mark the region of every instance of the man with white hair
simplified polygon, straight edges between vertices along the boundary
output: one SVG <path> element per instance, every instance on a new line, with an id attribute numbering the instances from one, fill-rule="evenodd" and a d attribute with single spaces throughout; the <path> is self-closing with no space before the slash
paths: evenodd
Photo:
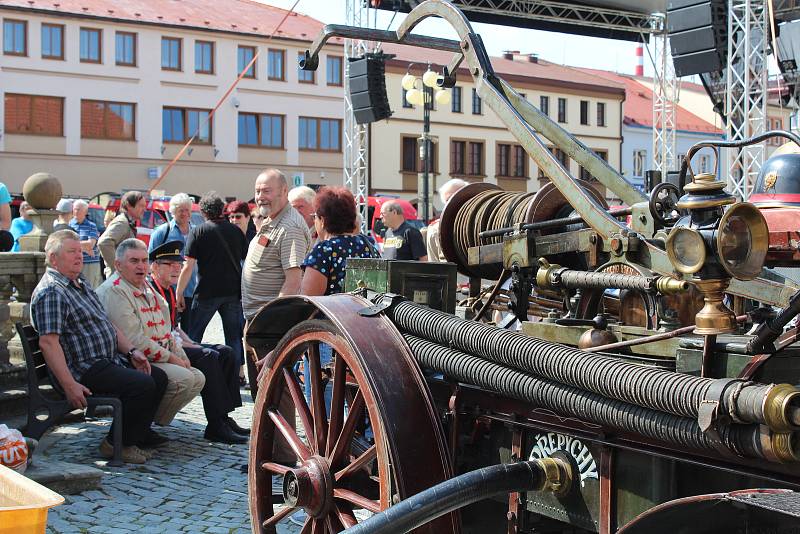
<path id="1" fill-rule="evenodd" d="M 110 321 L 97 295 L 82 275 L 82 248 L 77 235 L 71 230 L 61 230 L 50 234 L 45 245 L 47 270 L 33 292 L 31 300 L 31 321 L 39 335 L 39 345 L 50 373 L 60 386 L 72 408 L 86 408 L 86 397 L 93 395 L 114 395 L 122 402 L 122 460 L 129 463 L 144 463 L 149 455 L 138 448 L 156 446 L 164 442 L 164 438 L 151 430 L 151 425 L 158 405 L 165 392 L 167 377 L 163 370 L 151 367 L 146 357 Z M 109 439 L 113 434 L 114 422 L 100 445 L 100 454 L 110 459 L 114 453 Z"/>
<path id="2" fill-rule="evenodd" d="M 301 214 L 312 233 L 314 232 L 314 212 L 313 203 L 316 196 L 316 192 L 308 186 L 299 186 L 291 189 L 288 193 L 289 204 Z"/>
<path id="3" fill-rule="evenodd" d="M 96 224 L 87 218 L 88 210 L 88 203 L 84 200 L 78 199 L 73 202 L 73 217 L 69 223 L 70 228 L 76 232 L 79 236 L 83 253 L 83 273 L 93 288 L 98 288 L 103 281 L 102 274 L 100 267 L 100 256 L 97 244 L 99 233 Z"/>
<path id="4" fill-rule="evenodd" d="M 136 238 L 128 238 L 120 243 L 115 252 L 115 272 L 97 289 L 97 293 L 111 321 L 152 364 L 166 373 L 168 380 L 166 391 L 153 420 L 160 425 L 169 425 L 179 411 L 201 392 L 205 384 L 205 377 L 201 371 L 193 367 L 181 346 L 174 339 L 164 313 L 167 303 L 148 285 L 149 263 L 148 254 L 145 244 Z"/>
<path id="5" fill-rule="evenodd" d="M 151 236 L 148 249 L 151 252 L 166 242 L 179 241 L 183 244 L 180 253 L 185 254 L 185 244 L 191 230 L 196 226 L 191 223 L 193 200 L 188 194 L 181 192 L 171 197 L 169 204 L 169 211 L 173 219 L 157 227 Z M 191 328 L 192 317 L 191 313 L 193 297 L 197 286 L 197 267 L 195 266 L 183 294 L 185 307 L 180 313 L 179 322 L 181 330 L 188 333 Z"/>
<path id="6" fill-rule="evenodd" d="M 441 248 L 440 235 L 439 219 L 428 226 L 426 237 L 426 244 L 428 261 L 435 262 L 445 262 L 447 261 Z M 444 183 L 439 189 L 439 194 L 441 202 L 446 206 L 451 197 L 459 190 L 469 183 L 459 178 L 454 178 Z"/>

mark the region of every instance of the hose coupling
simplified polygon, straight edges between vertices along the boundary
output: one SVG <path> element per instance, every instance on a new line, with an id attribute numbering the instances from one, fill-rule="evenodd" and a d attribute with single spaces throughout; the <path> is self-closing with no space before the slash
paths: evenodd
<path id="1" fill-rule="evenodd" d="M 761 448 L 765 458 L 770 461 L 780 463 L 794 463 L 800 461 L 800 441 L 796 432 L 772 432 L 762 424 L 760 434 Z"/>
<path id="2" fill-rule="evenodd" d="M 554 289 L 559 288 L 559 279 L 562 272 L 568 269 L 556 264 L 551 264 L 544 258 L 539 258 L 538 263 L 538 269 L 536 273 L 536 286 L 542 289 Z"/>
<path id="3" fill-rule="evenodd" d="M 689 288 L 689 282 L 684 280 L 680 280 L 667 276 L 661 276 L 656 279 L 655 286 L 657 291 L 662 294 L 665 295 L 675 294 L 687 291 Z"/>
<path id="4" fill-rule="evenodd" d="M 763 407 L 764 420 L 766 425 L 772 430 L 776 432 L 786 432 L 797 430 L 800 426 L 795 416 L 798 407 L 800 407 L 800 390 L 788 384 L 776 384 L 769 391 L 765 397 Z"/>
<path id="5" fill-rule="evenodd" d="M 552 456 L 535 460 L 543 470 L 544 476 L 541 487 L 536 491 L 544 491 L 553 493 L 557 497 L 562 497 L 568 494 L 571 490 L 574 478 L 573 464 L 566 455 L 560 451 L 555 451 Z"/>

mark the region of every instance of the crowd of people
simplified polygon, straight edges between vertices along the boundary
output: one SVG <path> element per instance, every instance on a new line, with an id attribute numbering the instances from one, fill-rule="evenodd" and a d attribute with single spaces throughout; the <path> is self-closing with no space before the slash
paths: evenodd
<path id="1" fill-rule="evenodd" d="M 211 441 L 233 444 L 246 443 L 250 430 L 242 427 L 229 415 L 242 404 L 240 389 L 249 380 L 254 395 L 258 377 L 255 356 L 243 343 L 243 332 L 262 306 L 284 295 L 328 295 L 342 291 L 347 258 L 381 258 L 371 238 L 362 234 L 353 194 L 343 187 L 324 187 L 318 191 L 302 186 L 290 190 L 284 173 L 270 168 L 255 177 L 254 208 L 244 201 L 225 202 L 215 191 L 202 196 L 198 205 L 205 222 L 196 226 L 191 220 L 193 198 L 183 192 L 170 197 L 170 220 L 153 230 L 148 246 L 135 236 L 148 202 L 142 192 L 130 191 L 121 196 L 120 209 L 100 235 L 97 226 L 87 218 L 88 203 L 63 199 L 56 208 L 59 216 L 45 246 L 47 271 L 33 292 L 30 318 L 40 337 L 40 346 L 54 380 L 74 408 L 85 407 L 87 395 L 116 395 L 123 403 L 123 461 L 144 464 L 170 438 L 153 428 L 168 426 L 182 408 L 200 394 L 207 422 L 203 437 Z M 426 236 L 405 220 L 400 204 L 389 200 L 380 207 L 385 229 L 382 258 L 442 262 L 436 224 L 430 226 Z M 2 212 L 4 186 L 0 190 L 0 227 L 7 219 L 17 250 L 19 237 L 34 229 L 27 203 L 20 204 L 20 216 L 12 221 Z M 207 326 L 215 313 L 221 316 L 225 345 L 202 343 Z M 451 179 L 440 191 L 444 203 L 465 182 Z M 103 457 L 112 457 L 111 430 L 98 449 Z M 276 451 L 275 461 L 295 462 L 289 447 Z M 106 267 L 101 273 L 101 257 Z"/>

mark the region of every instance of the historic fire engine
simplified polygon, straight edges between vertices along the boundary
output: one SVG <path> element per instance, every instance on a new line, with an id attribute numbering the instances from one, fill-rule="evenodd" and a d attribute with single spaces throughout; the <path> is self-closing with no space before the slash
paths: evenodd
<path id="1" fill-rule="evenodd" d="M 441 218 L 442 247 L 451 265 L 417 267 L 413 264 L 357 261 L 348 264 L 348 295 L 283 298 L 265 307 L 248 328 L 247 341 L 268 365 L 256 401 L 250 456 L 250 505 L 254 531 L 273 531 L 277 523 L 300 507 L 309 515 L 303 532 L 453 532 L 482 530 L 488 532 L 786 532 L 800 524 L 800 433 L 800 363 L 793 320 L 800 309 L 798 285 L 764 266 L 797 267 L 799 244 L 800 155 L 788 150 L 765 165 L 753 204 L 738 202 L 712 174 L 694 174 L 691 159 L 698 149 L 732 147 L 780 136 L 800 145 L 799 137 L 774 131 L 741 144 L 719 141 L 696 144 L 685 156 L 678 185 L 661 184 L 645 197 L 607 164 L 496 76 L 480 39 L 461 12 L 443 0 L 428 0 L 415 7 L 396 32 L 328 25 L 306 54 L 302 68 L 316 69 L 320 47 L 333 35 L 453 51 L 453 61 L 442 71 L 440 86 L 453 87 L 456 73 L 469 72 L 484 103 L 493 110 L 551 182 L 535 194 L 505 192 L 490 184 L 469 184 L 450 200 Z M 575 160 L 627 206 L 613 211 L 591 183 L 573 177 L 544 145 L 544 138 Z M 458 41 L 411 34 L 421 20 L 438 15 L 457 31 Z M 471 279 L 470 295 L 455 312 L 454 268 Z M 298 457 L 295 468 L 272 461 L 273 445 L 285 440 Z M 459 508 L 488 497 L 487 513 L 462 522 Z M 295 368 L 301 359 L 310 368 L 311 401 L 306 402 Z M 282 475 L 285 507 L 276 514 L 271 493 L 273 475 Z M 320 365 L 322 346 L 332 349 L 331 364 Z"/>

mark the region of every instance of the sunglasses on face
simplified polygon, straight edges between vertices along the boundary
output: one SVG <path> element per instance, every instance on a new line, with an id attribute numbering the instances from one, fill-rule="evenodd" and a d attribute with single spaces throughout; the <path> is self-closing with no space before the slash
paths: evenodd
<path id="1" fill-rule="evenodd" d="M 245 216 L 242 214 L 230 214 L 229 217 L 229 219 L 243 219 Z"/>

